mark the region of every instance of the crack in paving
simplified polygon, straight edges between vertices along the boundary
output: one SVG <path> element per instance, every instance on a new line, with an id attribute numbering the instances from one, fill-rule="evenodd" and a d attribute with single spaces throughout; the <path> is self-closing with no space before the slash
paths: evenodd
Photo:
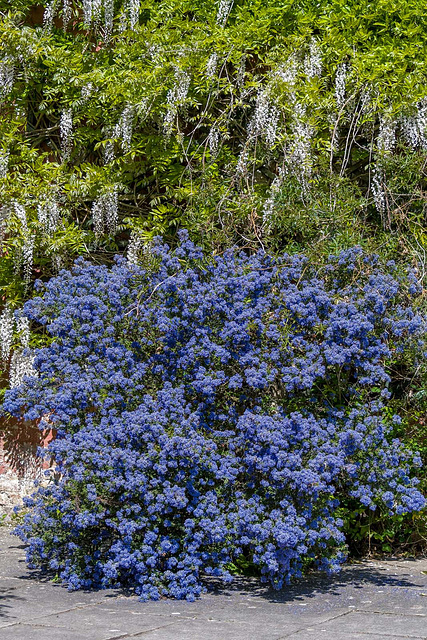
<path id="1" fill-rule="evenodd" d="M 104 600 L 99 600 L 101 601 L 89 603 L 81 605 L 77 605 L 70 608 L 57 611 L 50 613 L 46 613 L 36 616 L 32 616 L 31 618 L 22 620 L 15 622 L 8 623 L 0 627 L 0 629 L 17 625 L 22 624 L 32 624 L 32 620 L 37 620 L 41 618 L 47 618 L 52 616 L 56 616 L 74 611 L 81 610 L 91 607 L 95 607 L 103 604 Z M 118 596 L 117 599 L 121 599 L 125 597 Z M 1 617 L 0 620 L 1 623 Z"/>
<path id="2" fill-rule="evenodd" d="M 378 609 L 373 609 L 369 610 L 356 608 L 353 613 L 360 613 L 380 615 L 387 616 L 391 616 L 404 618 L 411 617 L 427 617 L 427 614 L 423 613 L 408 612 L 403 614 L 398 612 L 382 611 Z"/>
<path id="3" fill-rule="evenodd" d="M 132 633 L 128 633 L 124 635 L 112 637 L 113 638 L 108 638 L 108 640 L 120 640 L 123 638 L 135 638 L 139 636 L 144 635 L 148 633 L 162 629 L 164 629 L 168 627 L 177 626 L 178 622 L 178 621 L 174 622 L 173 622 L 143 631 Z"/>
<path id="4" fill-rule="evenodd" d="M 363 638 L 367 636 L 371 636 L 378 639 L 379 636 L 386 639 L 393 640 L 427 640 L 427 636 L 403 635 L 392 635 L 379 632 L 372 632 L 365 630 L 360 632 L 351 632 L 351 637 L 349 634 L 348 638 L 354 638 L 355 640 L 359 637 Z M 310 632 L 316 633 L 320 630 L 314 629 L 306 629 L 308 628 L 292 632 L 288 635 L 280 636 L 279 640 L 285 640 L 291 638 L 291 640 L 295 637 L 295 640 L 298 640 L 297 637 L 300 634 Z M 325 633 L 330 631 L 322 628 L 320 631 Z M 316 640 L 316 636 L 313 635 L 313 639 Z M 333 636 L 330 637 L 333 639 Z"/>
<path id="5" fill-rule="evenodd" d="M 315 630 L 314 628 L 330 622 L 337 619 L 347 616 L 352 613 L 354 612 L 352 611 L 346 611 L 333 616 L 324 620 L 317 622 L 312 622 L 311 625 L 313 628 L 313 630 Z M 312 627 L 308 628 L 306 627 L 304 628 L 290 633 L 290 635 L 294 634 L 295 635 L 299 633 L 305 632 L 311 628 Z M 285 636 L 281 636 L 279 640 L 283 637 L 284 638 L 289 637 L 289 635 Z"/>
<path id="6" fill-rule="evenodd" d="M 376 637 L 381 636 L 381 637 L 395 639 L 400 638 L 416 640 L 426 640 L 427 636 L 423 635 L 424 636 L 406 635 L 398 635 L 394 634 L 391 637 L 389 633 L 385 634 L 378 632 L 373 633 L 369 631 L 365 631 L 361 632 L 356 632 L 352 633 L 352 635 L 356 634 L 356 636 L 372 636 Z"/>
<path id="7" fill-rule="evenodd" d="M 165 628 L 176 625 L 178 621 L 174 622 L 171 622 L 147 629 L 142 631 L 132 632 L 125 632 L 115 636 L 109 636 L 104 640 L 119 640 L 127 638 L 131 638 L 135 637 Z M 39 624 L 34 624 L 30 622 L 20 622 L 10 626 L 28 627 L 34 629 L 46 630 L 49 629 L 62 629 L 62 626 L 45 624 L 47 625 Z M 107 631 L 101 633 L 109 633 Z"/>

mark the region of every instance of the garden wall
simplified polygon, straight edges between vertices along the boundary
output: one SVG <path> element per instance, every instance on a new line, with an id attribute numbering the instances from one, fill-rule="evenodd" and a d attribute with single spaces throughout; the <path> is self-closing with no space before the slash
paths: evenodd
<path id="1" fill-rule="evenodd" d="M 44 470 L 49 467 L 49 462 L 39 460 L 36 455 L 38 446 L 46 446 L 53 436 L 51 429 L 42 433 L 34 423 L 16 422 L 9 422 L 0 439 L 0 516 L 10 513 L 15 505 L 22 503 L 22 498 L 32 492 L 35 479 L 42 479 Z"/>

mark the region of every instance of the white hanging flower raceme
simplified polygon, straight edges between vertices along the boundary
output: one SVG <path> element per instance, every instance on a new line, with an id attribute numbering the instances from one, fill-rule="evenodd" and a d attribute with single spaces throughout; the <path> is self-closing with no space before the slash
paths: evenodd
<path id="1" fill-rule="evenodd" d="M 264 137 L 266 142 L 268 146 L 272 147 L 276 140 L 277 134 L 277 130 L 279 119 L 280 114 L 278 109 L 273 105 L 270 110 L 270 117 L 269 121 L 266 125 L 264 132 Z"/>
<path id="2" fill-rule="evenodd" d="M 48 31 L 52 28 L 55 9 L 55 0 L 51 0 L 49 4 L 45 6 L 43 17 L 43 25 L 44 29 Z"/>
<path id="3" fill-rule="evenodd" d="M 254 135 L 258 135 L 262 134 L 269 119 L 270 111 L 270 103 L 267 89 L 263 91 L 259 91 L 256 102 L 255 112 L 252 118 L 249 123 L 248 128 L 249 132 Z"/>
<path id="4" fill-rule="evenodd" d="M 83 0 L 82 4 L 84 21 L 87 25 L 96 24 L 100 22 L 103 5 L 103 0 Z"/>
<path id="5" fill-rule="evenodd" d="M 218 58 L 217 53 L 213 53 L 209 58 L 206 67 L 206 74 L 209 79 L 213 78 L 216 74 Z"/>
<path id="6" fill-rule="evenodd" d="M 25 208 L 15 201 L 14 206 L 15 213 L 21 223 L 24 239 L 22 249 L 22 258 L 24 269 L 24 280 L 27 284 L 31 279 L 31 275 L 33 262 L 33 256 L 35 240 L 35 236 L 30 234 L 28 226 Z"/>
<path id="7" fill-rule="evenodd" d="M 63 0 L 63 11 L 62 15 L 63 25 L 64 31 L 67 27 L 69 22 L 70 22 L 72 9 L 71 2 L 70 0 Z"/>
<path id="8" fill-rule="evenodd" d="M 317 76 L 321 76 L 322 70 L 322 60 L 321 51 L 317 41 L 313 39 L 310 43 L 309 49 L 309 53 L 304 62 L 304 69 L 305 73 L 308 78 L 312 78 Z"/>
<path id="9" fill-rule="evenodd" d="M 337 105 L 340 110 L 345 103 L 346 93 L 346 85 L 347 75 L 348 71 L 346 63 L 343 63 L 338 66 L 336 73 L 335 82 L 335 96 Z"/>
<path id="10" fill-rule="evenodd" d="M 92 204 L 92 213 L 94 232 L 97 237 L 103 234 L 104 226 L 104 203 L 103 196 L 98 197 Z"/>
<path id="11" fill-rule="evenodd" d="M 71 152 L 72 147 L 73 125 L 72 113 L 71 109 L 65 109 L 61 114 L 59 126 L 60 130 L 60 135 L 63 158 L 65 160 L 69 159 Z"/>
<path id="12" fill-rule="evenodd" d="M 91 24 L 93 15 L 92 8 L 92 0 L 83 0 L 83 12 L 84 20 L 87 25 Z"/>
<path id="13" fill-rule="evenodd" d="M 427 148 L 427 98 L 425 98 L 416 104 L 416 113 L 411 116 L 402 117 L 401 124 L 404 136 L 406 141 L 412 149 L 420 148 L 425 149 Z"/>
<path id="14" fill-rule="evenodd" d="M 246 145 L 242 150 L 239 155 L 237 163 L 235 172 L 237 177 L 243 177 L 247 172 L 248 158 L 249 160 L 248 146 Z"/>
<path id="15" fill-rule="evenodd" d="M 139 256 L 140 252 L 143 247 L 143 240 L 141 236 L 136 229 L 131 232 L 131 233 L 127 249 L 127 261 L 131 264 L 138 264 Z"/>
<path id="16" fill-rule="evenodd" d="M 404 138 L 407 143 L 412 149 L 417 149 L 419 142 L 419 137 L 418 126 L 416 118 L 412 116 L 404 116 L 401 121 L 402 130 Z"/>
<path id="17" fill-rule="evenodd" d="M 50 199 L 44 203 L 37 206 L 38 219 L 40 223 L 43 227 L 46 233 L 52 233 L 57 230 L 60 218 L 60 213 L 57 201 L 54 199 Z"/>
<path id="18" fill-rule="evenodd" d="M 92 7 L 91 9 L 92 17 L 92 21 L 95 23 L 99 22 L 101 15 L 103 4 L 103 0 L 91 0 Z"/>
<path id="19" fill-rule="evenodd" d="M 9 94 L 13 87 L 15 72 L 13 61 L 7 57 L 0 62 L 0 98 L 2 98 Z"/>
<path id="20" fill-rule="evenodd" d="M 105 213 L 104 215 L 105 225 L 109 232 L 113 234 L 116 230 L 118 219 L 118 187 L 116 184 L 108 193 L 105 202 Z"/>
<path id="21" fill-rule="evenodd" d="M 33 264 L 33 259 L 35 240 L 35 235 L 27 235 L 24 240 L 22 250 L 22 254 L 24 269 L 24 282 L 29 283 L 31 279 L 32 270 Z"/>
<path id="22" fill-rule="evenodd" d="M 5 178 L 7 174 L 8 170 L 9 152 L 7 149 L 5 150 L 0 150 L 0 178 Z"/>
<path id="23" fill-rule="evenodd" d="M 293 88 L 295 85 L 298 72 L 298 62 L 294 54 L 292 54 L 285 63 L 281 64 L 276 70 L 275 75 Z"/>
<path id="24" fill-rule="evenodd" d="M 110 164 L 115 161 L 116 153 L 114 145 L 114 141 L 113 141 L 108 138 L 120 137 L 118 123 L 113 129 L 110 127 L 105 127 L 104 132 L 105 136 L 107 140 L 104 146 L 103 152 L 104 154 L 104 165 Z"/>
<path id="25" fill-rule="evenodd" d="M 93 222 L 95 235 L 98 237 L 105 232 L 114 233 L 117 225 L 118 217 L 118 186 L 116 185 L 100 196 L 93 202 L 92 209 Z"/>
<path id="26" fill-rule="evenodd" d="M 114 10 L 114 0 L 104 0 L 104 22 L 105 36 L 108 43 L 111 36 L 113 30 Z"/>
<path id="27" fill-rule="evenodd" d="M 378 212 L 382 215 L 386 212 L 387 208 L 386 185 L 386 175 L 384 170 L 383 161 L 384 156 L 390 154 L 394 149 L 396 142 L 396 128 L 397 124 L 395 120 L 386 115 L 382 115 L 380 119 L 378 136 L 376 143 L 379 155 L 373 169 L 371 188 L 375 206 Z"/>
<path id="28" fill-rule="evenodd" d="M 22 380 L 23 374 L 32 375 L 32 367 L 28 367 L 30 359 L 29 354 L 23 355 L 23 350 L 29 347 L 30 333 L 30 324 L 28 318 L 21 315 L 16 321 L 14 315 L 9 306 L 6 306 L 0 316 L 0 358 L 3 362 L 7 362 L 11 354 L 15 328 L 20 337 L 21 349 L 13 354 L 11 362 L 10 375 L 12 386 L 17 386 Z"/>
<path id="29" fill-rule="evenodd" d="M 190 79 L 189 75 L 185 71 L 181 69 L 177 69 L 175 75 L 176 83 L 172 90 L 172 93 L 168 94 L 173 98 L 173 104 L 181 104 L 186 99 L 188 92 L 190 84 Z"/>
<path id="30" fill-rule="evenodd" d="M 140 0 L 126 0 L 126 9 L 128 14 L 129 20 L 129 25 L 131 29 L 135 29 L 139 21 L 140 5 Z"/>
<path id="31" fill-rule="evenodd" d="M 222 27 L 224 27 L 232 8 L 234 0 L 219 0 L 219 3 L 216 20 L 216 23 Z"/>
<path id="32" fill-rule="evenodd" d="M 164 127 L 166 132 L 170 133 L 172 129 L 174 120 L 176 116 L 179 106 L 182 105 L 187 97 L 190 85 L 191 79 L 186 71 L 177 67 L 175 70 L 175 85 L 167 92 L 167 102 L 168 108 L 164 120 Z"/>
<path id="33" fill-rule="evenodd" d="M 214 126 L 213 126 L 210 131 L 208 137 L 208 145 L 212 155 L 214 156 L 217 154 L 219 146 L 220 135 L 218 129 Z"/>
<path id="34" fill-rule="evenodd" d="M 1 358 L 3 362 L 7 361 L 9 358 L 13 342 L 13 339 L 15 322 L 13 314 L 9 306 L 6 306 L 3 310 L 0 316 L 0 352 Z"/>
<path id="35" fill-rule="evenodd" d="M 380 153 L 386 154 L 390 153 L 393 149 L 395 145 L 396 141 L 396 121 L 384 116 L 381 116 L 380 119 L 379 131 L 377 141 L 377 147 Z"/>
<path id="36" fill-rule="evenodd" d="M 114 144 L 109 140 L 105 143 L 104 150 L 104 164 L 106 165 L 110 164 L 114 161 L 115 157 L 115 153 Z"/>
<path id="37" fill-rule="evenodd" d="M 0 209 L 0 241 L 2 241 L 7 231 L 7 223 L 10 215 L 11 209 L 12 208 L 8 205 L 3 205 Z"/>
<path id="38" fill-rule="evenodd" d="M 279 117 L 279 112 L 277 108 L 271 104 L 267 89 L 258 93 L 254 114 L 248 125 L 248 132 L 254 136 L 263 136 L 269 146 L 273 145 L 276 139 L 277 128 Z"/>
<path id="39" fill-rule="evenodd" d="M 25 376 L 36 377 L 38 374 L 33 365 L 34 361 L 34 355 L 27 349 L 23 350 L 15 350 L 12 356 L 9 377 L 9 383 L 11 388 L 18 386 L 23 382 Z"/>
<path id="40" fill-rule="evenodd" d="M 84 100 L 88 100 L 91 96 L 93 93 L 94 88 L 92 82 L 88 82 L 82 87 L 81 91 L 81 95 L 83 99 Z"/>
<path id="41" fill-rule="evenodd" d="M 295 55 L 293 53 L 285 63 L 281 64 L 276 70 L 274 74 L 275 77 L 283 82 L 285 82 L 287 86 L 287 92 L 289 96 L 291 102 L 295 102 L 296 98 L 295 94 L 297 77 L 298 73 L 298 62 Z"/>
<path id="42" fill-rule="evenodd" d="M 297 165 L 306 167 L 311 165 L 311 148 L 312 128 L 307 124 L 300 120 L 295 120 L 293 127 L 294 140 L 295 142 L 293 153 L 294 159 Z"/>
<path id="43" fill-rule="evenodd" d="M 133 130 L 133 121 L 134 111 L 133 106 L 127 104 L 123 111 L 119 121 L 114 128 L 113 136 L 121 140 L 123 150 L 127 152 L 130 150 Z"/>

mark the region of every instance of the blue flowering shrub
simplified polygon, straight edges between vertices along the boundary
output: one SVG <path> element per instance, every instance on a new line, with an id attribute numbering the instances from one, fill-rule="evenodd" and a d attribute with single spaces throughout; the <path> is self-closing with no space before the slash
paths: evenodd
<path id="1" fill-rule="evenodd" d="M 370 509 L 384 509 L 397 514 L 423 509 L 425 502 L 410 471 L 419 460 L 389 435 L 396 417 L 387 419 L 391 360 L 409 353 L 422 355 L 425 321 L 415 310 L 414 301 L 419 292 L 413 276 L 399 276 L 392 263 L 383 268 L 358 248 L 341 253 L 319 268 L 301 256 L 275 258 L 262 252 L 249 256 L 231 251 L 209 259 L 183 235 L 175 252 L 157 240 L 137 267 L 119 258 L 112 268 L 81 262 L 39 287 L 40 296 L 25 304 L 25 315 L 49 334 L 48 346 L 36 350 L 34 366 L 39 374 L 7 392 L 3 411 L 56 429 L 57 436 L 46 452 L 57 462 L 50 481 L 27 500 L 28 512 L 16 532 L 28 545 L 29 565 L 53 570 L 71 589 L 118 586 L 132 587 L 143 600 L 165 596 L 192 599 L 201 593 L 206 574 L 230 581 L 229 567 L 243 557 L 258 566 L 263 580 L 279 588 L 309 564 L 335 572 L 345 557 L 343 523 L 337 514 L 340 495 L 351 496 Z"/>

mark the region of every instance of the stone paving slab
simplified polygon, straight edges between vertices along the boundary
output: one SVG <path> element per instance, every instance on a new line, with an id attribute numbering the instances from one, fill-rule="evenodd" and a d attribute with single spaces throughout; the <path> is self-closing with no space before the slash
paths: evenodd
<path id="1" fill-rule="evenodd" d="M 343 633 L 350 637 L 351 632 L 364 631 L 383 639 L 389 637 L 392 632 L 396 637 L 415 638 L 424 638 L 427 634 L 427 618 L 423 615 L 398 615 L 379 613 L 367 612 L 355 610 L 347 614 L 320 624 L 315 631 L 326 632 L 329 634 L 329 638 L 335 638 L 336 634 Z"/>
<path id="2" fill-rule="evenodd" d="M 357 631 L 350 632 L 350 636 L 347 632 L 334 631 L 332 636 L 329 631 L 309 630 L 311 631 L 304 631 L 300 632 L 296 635 L 292 635 L 287 638 L 282 638 L 279 640 L 404 640 L 412 637 L 406 636 L 402 636 L 390 635 L 390 633 L 380 636 L 374 633 L 361 633 Z M 423 636 L 421 640 L 425 640 L 425 636 Z M 414 640 L 413 635 L 411 640 Z M 142 635 L 141 639 L 145 637 Z"/>
<path id="3" fill-rule="evenodd" d="M 212 584 L 213 591 L 194 603 L 170 600 L 142 603 L 134 596 L 115 590 L 91 592 L 68 592 L 64 587 L 50 582 L 36 571 L 29 571 L 25 564 L 25 549 L 6 527 L 0 527 L 0 640 L 128 640 L 132 638 L 143 640 L 394 640 L 427 640 L 427 559 L 405 560 L 368 561 L 345 566 L 338 576 L 328 578 L 319 574 L 310 576 L 278 592 L 262 585 L 255 579 L 236 579 L 230 587 Z"/>

